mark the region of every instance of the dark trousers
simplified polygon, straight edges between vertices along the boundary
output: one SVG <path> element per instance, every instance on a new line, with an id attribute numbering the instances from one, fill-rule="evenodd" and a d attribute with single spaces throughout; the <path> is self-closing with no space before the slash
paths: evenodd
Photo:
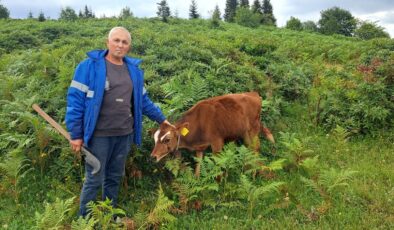
<path id="1" fill-rule="evenodd" d="M 107 198 L 111 199 L 114 207 L 117 205 L 117 201 L 120 183 L 121 179 L 124 174 L 124 171 L 127 155 L 131 147 L 133 138 L 133 134 L 122 136 L 100 137 L 92 137 L 90 148 L 91 152 L 97 157 L 101 164 L 101 170 L 96 175 L 92 175 L 92 167 L 85 162 L 85 179 L 80 198 L 80 205 L 79 216 L 87 216 L 88 211 L 86 206 L 88 202 L 96 200 L 97 194 L 100 188 L 102 188 L 102 199 L 104 200 Z"/>

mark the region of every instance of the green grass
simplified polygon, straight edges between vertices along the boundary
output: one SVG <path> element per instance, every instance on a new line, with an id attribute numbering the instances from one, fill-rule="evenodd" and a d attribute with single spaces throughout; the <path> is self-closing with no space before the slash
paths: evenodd
<path id="1" fill-rule="evenodd" d="M 366 42 L 351 38 L 325 36 L 317 34 L 266 27 L 251 29 L 232 24 L 221 24 L 220 29 L 211 29 L 206 20 L 172 20 L 167 24 L 151 19 L 135 19 L 122 21 L 115 19 L 99 19 L 67 23 L 51 21 L 41 23 L 29 20 L 0 20 L 0 82 L 0 121 L 0 164 L 17 152 L 30 161 L 18 160 L 29 164 L 15 176 L 10 174 L 18 171 L 18 164 L 10 164 L 0 169 L 0 229 L 34 229 L 36 225 L 36 213 L 44 213 L 46 201 L 52 204 L 79 195 L 83 179 L 83 168 L 70 150 L 66 142 L 32 111 L 31 104 L 38 103 L 61 124 L 64 118 L 66 92 L 75 67 L 90 49 L 104 48 L 105 33 L 114 25 L 123 25 L 133 31 L 133 55 L 143 58 L 147 88 L 153 101 L 160 103 L 165 113 L 173 120 L 202 98 L 228 93 L 255 90 L 265 99 L 263 119 L 278 141 L 274 147 L 262 139 L 261 156 L 266 165 L 276 160 L 286 159 L 287 164 L 284 168 L 255 180 L 247 174 L 251 188 L 260 188 L 272 182 L 284 182 L 277 193 L 258 196 L 250 213 L 248 209 L 254 200 L 251 191 L 241 192 L 240 169 L 245 166 L 232 161 L 234 156 L 227 155 L 228 164 L 226 183 L 221 182 L 216 192 L 213 180 L 198 181 L 188 178 L 184 182 L 197 197 L 191 197 L 188 210 L 181 213 L 180 193 L 171 186 L 188 173 L 182 170 L 177 177 L 164 167 L 164 163 L 157 164 L 149 157 L 153 139 L 144 132 L 142 148 L 133 152 L 126 168 L 128 173 L 133 169 L 141 170 L 142 178 L 126 177 L 120 192 L 120 207 L 133 219 L 155 209 L 160 183 L 166 197 L 175 202 L 170 210 L 176 218 L 174 222 L 158 221 L 161 229 L 394 229 L 394 131 L 392 126 L 394 106 L 391 99 L 393 83 L 394 50 L 393 39 L 379 39 Z M 324 183 L 319 184 L 319 191 L 307 186 L 301 177 L 317 181 L 323 172 L 351 172 L 358 172 L 344 182 L 347 186 L 339 187 L 327 195 Z M 291 162 L 295 152 L 317 158 L 316 168 L 312 175 L 298 162 Z M 64 220 L 64 226 L 69 226 L 76 217 L 79 201 L 75 198 Z M 370 76 L 357 68 L 375 68 L 375 63 L 382 63 Z M 192 209 L 195 200 L 205 202 L 200 211 Z M 192 154 L 185 152 L 184 163 L 193 162 Z M 151 218 L 157 220 L 168 211 L 163 209 Z M 153 123 L 145 121 L 144 128 L 155 127 Z M 199 186 L 206 186 L 207 191 L 198 191 Z M 230 152 L 241 151 L 230 146 Z M 215 166 L 206 166 L 214 172 Z M 211 154 L 207 154 L 208 159 L 213 159 Z M 342 132 L 336 125 L 343 126 Z"/>

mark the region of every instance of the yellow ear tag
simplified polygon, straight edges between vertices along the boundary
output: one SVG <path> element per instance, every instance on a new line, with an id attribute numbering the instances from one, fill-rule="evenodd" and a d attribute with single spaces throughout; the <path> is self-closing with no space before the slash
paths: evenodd
<path id="1" fill-rule="evenodd" d="M 182 136 L 186 136 L 189 132 L 190 131 L 186 128 L 182 128 L 181 133 Z"/>

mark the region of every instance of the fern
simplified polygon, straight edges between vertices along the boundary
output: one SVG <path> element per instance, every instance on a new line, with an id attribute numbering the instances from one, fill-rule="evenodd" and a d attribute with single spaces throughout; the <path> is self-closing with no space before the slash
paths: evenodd
<path id="1" fill-rule="evenodd" d="M 286 151 L 286 157 L 288 161 L 288 165 L 291 166 L 299 167 L 303 160 L 312 155 L 315 152 L 312 150 L 307 148 L 303 142 L 299 139 L 295 137 L 295 134 L 291 134 L 280 132 L 281 136 L 281 140 L 280 143 L 285 147 Z"/>
<path id="2" fill-rule="evenodd" d="M 6 187 L 12 187 L 13 195 L 16 202 L 18 202 L 19 198 L 19 186 L 20 182 L 29 172 L 33 170 L 30 163 L 30 160 L 23 156 L 20 149 L 16 149 L 9 153 L 0 165 L 0 172 L 5 176 L 1 180 L 2 184 Z"/>
<path id="3" fill-rule="evenodd" d="M 99 227 L 104 230 L 113 227 L 115 224 L 111 222 L 114 216 L 119 215 L 125 215 L 125 213 L 122 209 L 118 208 L 114 208 L 111 204 L 111 200 L 107 198 L 106 199 L 106 200 L 95 203 L 92 201 L 88 203 L 87 207 L 90 209 L 92 218 L 94 218 Z"/>
<path id="4" fill-rule="evenodd" d="M 316 174 L 320 171 L 319 170 L 317 162 L 318 164 L 318 155 L 316 155 L 316 156 L 312 158 L 310 157 L 306 158 L 303 162 L 301 162 L 300 166 L 311 176 Z"/>
<path id="5" fill-rule="evenodd" d="M 158 191 L 158 198 L 156 202 L 155 206 L 148 214 L 141 212 L 137 215 L 136 216 L 137 224 L 139 221 L 139 229 L 145 229 L 149 227 L 150 226 L 158 226 L 160 223 L 171 222 L 175 221 L 177 219 L 173 215 L 169 213 L 169 211 L 173 206 L 174 202 L 168 199 L 168 198 L 164 193 L 160 184 Z M 143 222 L 140 221 L 143 220 Z"/>
<path id="6" fill-rule="evenodd" d="M 74 219 L 71 224 L 71 229 L 74 230 L 94 230 L 95 223 L 98 221 L 93 218 L 84 218 L 80 217 L 75 221 Z"/>
<path id="7" fill-rule="evenodd" d="M 208 90 L 208 85 L 207 81 L 191 70 L 185 75 L 179 75 L 171 79 L 169 83 L 164 84 L 163 87 L 167 99 L 166 102 L 168 104 L 167 106 L 172 109 L 168 109 L 169 116 L 175 115 L 181 111 L 183 111 L 193 106 L 197 102 L 208 97 L 212 96 Z"/>
<path id="8" fill-rule="evenodd" d="M 181 159 L 179 158 L 173 158 L 175 159 L 167 160 L 165 163 L 165 168 L 169 170 L 175 177 L 177 177 L 181 168 Z"/>
<path id="9" fill-rule="evenodd" d="M 246 199 L 248 203 L 248 215 L 251 220 L 253 218 L 253 214 L 254 208 L 256 205 L 257 200 L 265 196 L 279 192 L 279 188 L 284 185 L 284 182 L 273 182 L 267 185 L 261 186 L 254 185 L 251 180 L 249 180 L 247 176 L 243 174 L 240 177 L 241 186 L 239 186 L 238 190 L 238 194 L 241 199 Z"/>
<path id="10" fill-rule="evenodd" d="M 274 171 L 282 170 L 286 161 L 286 159 L 278 159 L 278 160 L 270 162 L 267 166 L 263 166 L 261 167 L 265 170 Z"/>
<path id="11" fill-rule="evenodd" d="M 357 172 L 358 171 L 346 170 L 341 170 L 339 171 L 332 168 L 328 170 L 324 170 L 321 174 L 319 180 L 319 184 L 320 182 L 321 186 L 325 187 L 328 193 L 332 194 L 335 190 L 340 190 L 344 188 L 345 187 L 349 186 L 348 181 L 350 181 Z"/>
<path id="12" fill-rule="evenodd" d="M 67 215 L 70 210 L 71 210 L 71 206 L 75 197 L 70 198 L 64 201 L 59 199 L 60 198 L 56 198 L 55 202 L 51 204 L 47 203 L 46 203 L 44 212 L 40 213 L 36 212 L 35 215 L 36 229 L 51 230 L 61 229 L 64 227 L 63 225 L 67 219 Z"/>

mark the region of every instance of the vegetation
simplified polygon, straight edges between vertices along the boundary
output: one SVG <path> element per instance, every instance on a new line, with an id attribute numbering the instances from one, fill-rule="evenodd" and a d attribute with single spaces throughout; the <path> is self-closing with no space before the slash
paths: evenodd
<path id="1" fill-rule="evenodd" d="M 120 19 L 128 19 L 133 17 L 133 14 L 129 7 L 126 7 L 122 8 L 122 9 L 119 16 Z"/>
<path id="2" fill-rule="evenodd" d="M 329 9 L 328 9 L 321 12 L 321 18 L 318 23 L 320 27 L 320 32 L 327 35 L 337 34 L 341 34 L 347 36 L 352 36 L 354 31 L 356 27 L 356 21 L 355 19 L 349 11 L 342 9 L 338 7 L 334 7 Z"/>
<path id="3" fill-rule="evenodd" d="M 355 36 L 365 40 L 367 40 L 375 38 L 390 38 L 389 34 L 383 30 L 385 29 L 374 22 L 363 21 L 361 22 L 360 22 L 358 27 L 355 31 Z"/>
<path id="4" fill-rule="evenodd" d="M 226 3 L 224 15 L 224 20 L 227 22 L 234 22 L 234 18 L 236 13 L 237 7 L 237 0 L 226 0 Z"/>
<path id="5" fill-rule="evenodd" d="M 9 18 L 9 16 L 10 12 L 9 11 L 4 5 L 0 4 L 0 19 L 5 19 Z"/>
<path id="6" fill-rule="evenodd" d="M 290 17 L 290 18 L 287 22 L 285 27 L 288 29 L 297 30 L 299 31 L 303 29 L 303 28 L 302 24 L 300 20 L 294 17 Z"/>
<path id="7" fill-rule="evenodd" d="M 157 3 L 158 4 L 158 8 L 157 15 L 163 22 L 167 22 L 169 17 L 170 17 L 171 13 L 170 14 L 170 9 L 168 5 L 166 0 L 162 0 L 161 2 Z"/>
<path id="8" fill-rule="evenodd" d="M 234 20 L 236 23 L 243 26 L 255 28 L 259 26 L 262 19 L 262 15 L 258 13 L 254 13 L 248 8 L 244 7 L 240 7 L 236 10 L 236 14 Z"/>
<path id="9" fill-rule="evenodd" d="M 159 229 L 353 229 L 357 226 L 367 229 L 393 229 L 393 196 L 394 102 L 392 97 L 394 86 L 394 41 L 388 38 L 362 39 L 335 35 L 331 36 L 264 26 L 251 28 L 225 22 L 213 29 L 209 20 L 187 20 L 167 18 L 167 24 L 158 19 L 115 18 L 71 21 L 0 20 L 0 153 L 0 226 L 4 229 L 120 229 L 124 228 Z M 110 206 L 110 200 L 91 203 L 92 216 L 86 219 L 76 217 L 79 195 L 85 171 L 80 160 L 72 153 L 67 142 L 30 108 L 36 102 L 61 124 L 64 119 L 66 102 L 65 96 L 76 65 L 86 57 L 88 50 L 105 48 L 106 33 L 114 26 L 124 26 L 133 32 L 133 46 L 132 55 L 143 59 L 146 87 L 153 101 L 158 102 L 171 122 L 199 100 L 212 96 L 238 92 L 257 91 L 264 98 L 262 119 L 274 134 L 278 144 L 273 145 L 263 140 L 259 154 L 255 154 L 240 143 L 230 143 L 218 154 L 206 153 L 201 162 L 201 176 L 197 179 L 192 173 L 197 160 L 188 152 L 182 152 L 182 158 L 168 157 L 158 164 L 149 157 L 153 145 L 153 139 L 144 131 L 142 148 L 134 149 L 128 160 L 117 207 Z M 158 126 L 147 119 L 143 121 L 145 130 Z"/>
<path id="10" fill-rule="evenodd" d="M 189 18 L 191 19 L 195 19 L 200 18 L 200 16 L 197 9 L 197 4 L 195 0 L 192 0 L 191 3 L 189 10 Z"/>
<path id="11" fill-rule="evenodd" d="M 64 7 L 66 8 L 62 8 L 60 15 L 59 20 L 72 21 L 78 20 L 77 19 L 78 17 L 75 11 L 75 10 L 70 7 Z"/>
<path id="12" fill-rule="evenodd" d="M 216 5 L 211 17 L 211 24 L 213 28 L 216 28 L 220 26 L 221 17 L 221 13 L 219 8 L 218 5 Z"/>

